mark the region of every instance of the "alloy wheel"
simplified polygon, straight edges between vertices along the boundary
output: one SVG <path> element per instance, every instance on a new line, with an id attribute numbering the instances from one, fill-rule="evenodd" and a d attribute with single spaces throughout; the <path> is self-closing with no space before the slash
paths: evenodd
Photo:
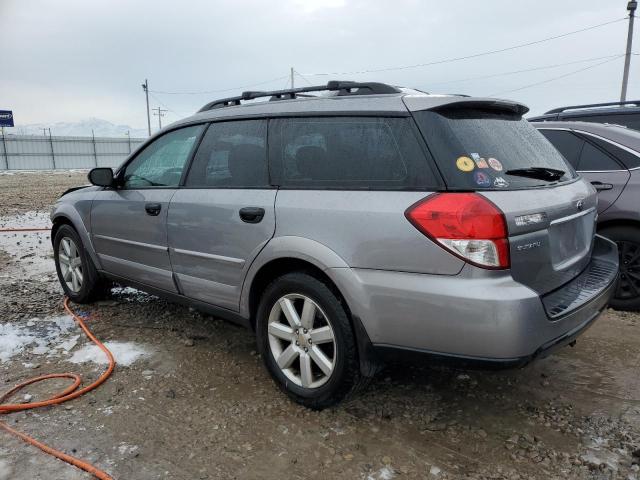
<path id="1" fill-rule="evenodd" d="M 619 250 L 620 270 L 620 275 L 615 296 L 616 298 L 625 300 L 637 298 L 640 294 L 640 244 L 628 241 L 616 241 Z"/>
<path id="2" fill-rule="evenodd" d="M 287 378 L 300 387 L 309 388 L 317 388 L 325 384 L 330 378 L 336 365 L 337 355 L 335 335 L 329 319 L 318 305 L 309 297 L 299 294 L 287 294 L 276 301 L 270 312 L 268 322 L 268 337 L 271 353 L 281 371 Z"/>
<path id="3" fill-rule="evenodd" d="M 82 266 L 82 261 L 78 247 L 72 239 L 68 237 L 63 237 L 60 242 L 58 250 L 58 260 L 62 277 L 66 285 L 72 292 L 77 293 L 81 290 L 84 277 Z"/>

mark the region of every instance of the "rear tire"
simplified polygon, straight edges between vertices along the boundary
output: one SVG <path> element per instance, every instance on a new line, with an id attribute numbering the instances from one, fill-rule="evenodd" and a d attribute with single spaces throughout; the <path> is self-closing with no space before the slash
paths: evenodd
<path id="1" fill-rule="evenodd" d="M 258 346 L 267 369 L 278 386 L 293 400 L 309 408 L 322 409 L 338 403 L 364 385 L 367 379 L 361 375 L 355 338 L 348 313 L 338 294 L 320 279 L 304 272 L 292 272 L 278 278 L 268 285 L 263 294 L 258 308 L 256 325 Z"/>
<path id="2" fill-rule="evenodd" d="M 602 235 L 617 243 L 618 248 L 620 265 L 620 272 L 615 294 L 610 303 L 611 307 L 618 310 L 635 311 L 640 311 L 640 228 L 629 227 L 624 226 L 606 228 L 599 232 Z"/>
<path id="3" fill-rule="evenodd" d="M 105 296 L 109 284 L 101 279 L 91 259 L 87 253 L 81 240 L 75 229 L 68 225 L 63 225 L 57 230 L 54 240 L 54 260 L 59 281 L 66 295 L 75 303 L 89 303 Z"/>

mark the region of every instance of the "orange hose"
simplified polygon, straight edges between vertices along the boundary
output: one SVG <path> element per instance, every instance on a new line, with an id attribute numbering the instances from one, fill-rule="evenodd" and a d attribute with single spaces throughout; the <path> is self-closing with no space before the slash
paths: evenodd
<path id="1" fill-rule="evenodd" d="M 73 373 L 63 373 L 42 375 L 25 381 L 17 385 L 0 397 L 0 415 L 46 406 L 56 405 L 76 398 L 96 388 L 106 381 L 115 368 L 115 360 L 112 354 L 90 331 L 82 318 L 72 311 L 69 305 L 69 298 L 64 299 L 64 308 L 74 319 L 85 333 L 108 357 L 109 365 L 96 381 L 82 388 L 78 389 L 81 383 L 81 377 Z M 61 392 L 46 400 L 25 404 L 19 404 L 1 403 L 30 384 L 53 378 L 68 378 L 73 380 L 72 384 Z M 20 438 L 26 442 L 57 458 L 89 473 L 101 480 L 114 480 L 110 475 L 88 463 L 46 445 L 27 435 L 12 428 L 5 423 L 0 421 L 0 428 Z"/>

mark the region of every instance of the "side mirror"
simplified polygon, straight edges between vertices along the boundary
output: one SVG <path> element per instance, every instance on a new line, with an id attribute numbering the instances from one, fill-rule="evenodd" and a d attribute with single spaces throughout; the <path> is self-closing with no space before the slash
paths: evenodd
<path id="1" fill-rule="evenodd" d="M 106 187 L 110 187 L 115 184 L 115 180 L 113 174 L 112 168 L 93 168 L 88 175 L 88 179 L 90 183 L 97 186 Z"/>

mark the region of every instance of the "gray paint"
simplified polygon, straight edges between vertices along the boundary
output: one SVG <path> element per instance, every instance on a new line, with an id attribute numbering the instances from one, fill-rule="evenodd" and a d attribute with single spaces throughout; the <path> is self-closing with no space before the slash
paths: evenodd
<path id="1" fill-rule="evenodd" d="M 180 189 L 173 198 L 168 212 L 168 234 L 171 262 L 184 295 L 233 310 L 238 312 L 241 288 L 249 266 L 258 253 L 272 236 L 275 230 L 275 189 L 256 190 L 232 189 Z M 239 210 L 244 207 L 263 207 L 266 212 L 262 222 L 255 224 L 244 223 L 240 218 Z"/>
<path id="2" fill-rule="evenodd" d="M 166 222 L 169 203 L 176 190 L 168 189 L 114 190 L 107 189 L 94 194 L 91 215 L 93 244 L 104 270 L 125 277 L 134 278 L 143 283 L 172 292 L 177 292 L 172 276 L 172 270 L 169 257 L 167 239 L 167 226 Z M 145 210 L 145 203 L 161 203 L 160 215 L 155 216 L 148 215 Z"/>
<path id="3" fill-rule="evenodd" d="M 613 281 L 595 297 L 584 303 L 558 321 L 548 319 L 540 295 L 569 281 L 591 261 L 596 192 L 583 178 L 564 185 L 516 191 L 487 191 L 482 193 L 505 212 L 512 249 L 512 269 L 497 272 L 472 266 L 444 250 L 413 227 L 404 216 L 405 209 L 431 193 L 420 191 L 360 191 L 269 189 L 159 189 L 82 191 L 63 197 L 54 209 L 53 217 L 68 215 L 77 227 L 92 232 L 87 247 L 100 262 L 103 271 L 234 312 L 248 319 L 250 290 L 257 274 L 272 261 L 288 257 L 305 261 L 325 272 L 343 295 L 352 314 L 360 319 L 370 339 L 376 344 L 420 349 L 454 355 L 501 359 L 531 355 L 538 348 L 588 322 L 600 313 L 609 299 Z M 203 112 L 167 128 L 203 121 L 251 116 L 323 112 L 384 112 L 409 114 L 401 94 L 307 99 L 258 103 Z M 410 109 L 431 108 L 450 102 L 461 101 L 460 97 L 412 96 L 407 102 Z M 239 221 L 238 212 L 241 207 L 263 207 L 266 213 L 262 223 L 250 224 Z M 544 211 L 548 218 L 541 224 L 522 228 L 515 224 L 516 216 Z M 155 218 L 145 214 L 144 202 L 162 203 L 162 213 Z M 540 249 L 517 250 L 521 241 L 540 241 Z M 582 228 L 579 238 L 571 232 L 578 227 Z M 585 213 L 579 216 L 578 200 Z M 556 251 L 566 253 L 557 259 Z M 615 256 L 615 245 L 608 252 Z"/>

